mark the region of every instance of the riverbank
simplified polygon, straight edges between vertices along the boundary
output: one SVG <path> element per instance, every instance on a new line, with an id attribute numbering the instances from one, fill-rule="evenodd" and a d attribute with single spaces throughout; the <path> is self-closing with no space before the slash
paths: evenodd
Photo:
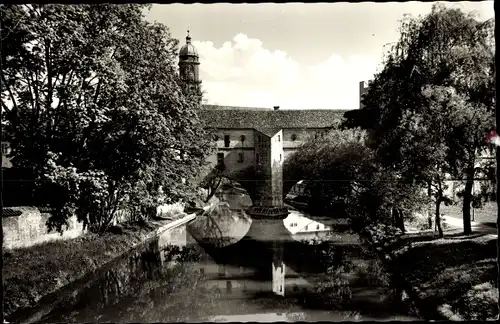
<path id="1" fill-rule="evenodd" d="M 44 297 L 54 293 L 65 286 L 92 273 L 111 261 L 129 251 L 139 244 L 155 236 L 157 232 L 165 230 L 191 215 L 181 214 L 171 219 L 152 221 L 142 225 L 134 224 L 123 224 L 118 231 L 105 233 L 100 235 L 90 233 L 74 239 L 47 242 L 26 248 L 3 249 L 3 275 L 4 293 L 3 312 L 4 318 L 15 317 L 25 309 L 35 307 Z"/>
<path id="2" fill-rule="evenodd" d="M 496 246 L 496 235 L 491 233 L 491 228 L 476 226 L 472 235 L 465 235 L 460 227 L 444 218 L 443 223 L 445 237 L 441 239 L 427 235 L 425 239 L 417 236 L 400 240 L 396 239 L 395 244 L 378 244 L 382 257 L 395 276 L 400 278 L 403 287 L 419 306 L 419 311 L 425 312 L 428 319 L 469 320 L 482 320 L 495 319 L 498 311 L 497 307 L 498 293 L 497 285 Z"/>
<path id="3" fill-rule="evenodd" d="M 497 318 L 497 309 L 498 291 L 496 287 L 497 270 L 496 261 L 496 239 L 493 235 L 482 235 L 469 237 L 457 235 L 431 241 L 414 243 L 411 248 L 394 260 L 396 267 L 408 284 L 414 287 L 420 299 L 429 305 L 436 305 L 439 313 L 451 320 L 485 320 Z"/>

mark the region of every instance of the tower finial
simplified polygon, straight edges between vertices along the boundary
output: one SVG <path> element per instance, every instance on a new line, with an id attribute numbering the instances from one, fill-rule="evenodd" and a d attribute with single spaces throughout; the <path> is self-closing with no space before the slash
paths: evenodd
<path id="1" fill-rule="evenodd" d="M 191 38 L 189 34 L 190 33 L 189 29 L 187 30 L 186 43 L 189 44 L 191 43 Z"/>

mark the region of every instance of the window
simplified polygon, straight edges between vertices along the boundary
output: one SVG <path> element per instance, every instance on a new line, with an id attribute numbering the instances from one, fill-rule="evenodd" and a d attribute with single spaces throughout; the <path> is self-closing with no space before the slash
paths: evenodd
<path id="1" fill-rule="evenodd" d="M 256 155 L 256 163 L 259 164 L 260 164 L 260 157 L 258 153 Z"/>
<path id="2" fill-rule="evenodd" d="M 228 135 L 224 135 L 224 147 L 229 147 L 230 145 L 230 136 Z"/>
<path id="3" fill-rule="evenodd" d="M 294 141 L 297 139 L 297 135 L 296 134 L 292 134 L 291 136 L 291 140 Z"/>
<path id="4" fill-rule="evenodd" d="M 281 136 L 279 134 L 278 136 L 278 142 L 282 141 L 281 140 Z"/>
<path id="5" fill-rule="evenodd" d="M 244 142 L 246 138 L 245 135 L 241 135 L 240 138 L 241 142 Z"/>
<path id="6" fill-rule="evenodd" d="M 279 159 L 281 162 L 282 158 L 282 154 L 280 154 L 280 157 Z"/>
<path id="7" fill-rule="evenodd" d="M 262 142 L 261 141 L 261 137 L 262 136 L 258 135 L 258 143 Z"/>
<path id="8" fill-rule="evenodd" d="M 318 230 L 320 229 L 320 225 L 318 224 L 316 227 L 317 231 Z"/>
<path id="9" fill-rule="evenodd" d="M 305 228 L 306 232 L 308 229 L 308 225 L 306 225 Z"/>
<path id="10" fill-rule="evenodd" d="M 217 164 L 219 165 L 223 165 L 224 163 L 224 153 L 217 153 Z"/>
<path id="11" fill-rule="evenodd" d="M 242 163 L 244 159 L 244 154 L 242 153 L 238 153 L 238 163 Z"/>

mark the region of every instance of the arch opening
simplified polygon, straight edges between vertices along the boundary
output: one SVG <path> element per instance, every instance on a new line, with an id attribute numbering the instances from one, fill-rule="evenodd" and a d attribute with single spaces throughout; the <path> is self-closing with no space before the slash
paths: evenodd
<path id="1" fill-rule="evenodd" d="M 211 174 L 211 179 L 206 179 L 202 188 L 205 198 L 203 211 L 193 222 L 189 224 L 189 229 L 194 238 L 211 246 L 219 248 L 234 244 L 241 240 L 245 236 L 249 230 L 252 222 L 250 216 L 247 215 L 246 210 L 253 205 L 253 201 L 244 183 L 233 179 L 222 173 Z M 208 193 L 212 196 L 207 197 Z"/>

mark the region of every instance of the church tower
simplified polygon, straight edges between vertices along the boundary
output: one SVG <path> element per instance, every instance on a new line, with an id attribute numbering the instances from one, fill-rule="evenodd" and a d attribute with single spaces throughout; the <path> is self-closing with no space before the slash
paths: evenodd
<path id="1" fill-rule="evenodd" d="M 179 56 L 179 69 L 180 77 L 184 84 L 185 90 L 189 93 L 200 96 L 201 100 L 201 82 L 199 79 L 199 57 L 198 53 L 196 49 L 191 43 L 191 38 L 189 35 L 189 29 L 188 34 L 186 38 L 186 44 L 180 49 Z"/>

